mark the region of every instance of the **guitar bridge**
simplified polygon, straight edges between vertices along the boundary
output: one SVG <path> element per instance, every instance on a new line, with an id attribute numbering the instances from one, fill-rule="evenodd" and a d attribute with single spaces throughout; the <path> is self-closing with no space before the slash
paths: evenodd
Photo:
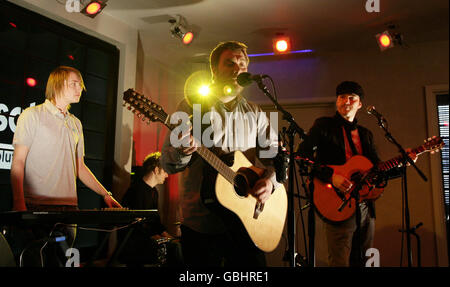
<path id="1" fill-rule="evenodd" d="M 254 213 L 253 217 L 254 219 L 258 219 L 259 214 L 263 211 L 264 207 L 264 204 L 260 202 L 257 202 L 255 205 Z"/>

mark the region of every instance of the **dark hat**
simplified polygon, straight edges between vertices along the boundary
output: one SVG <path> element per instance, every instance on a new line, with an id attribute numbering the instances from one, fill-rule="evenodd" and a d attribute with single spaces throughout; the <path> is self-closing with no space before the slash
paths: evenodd
<path id="1" fill-rule="evenodd" d="M 336 96 L 338 96 L 344 94 L 355 94 L 359 96 L 361 100 L 364 96 L 364 92 L 362 88 L 358 83 L 351 81 L 345 81 L 341 83 L 336 87 Z"/>

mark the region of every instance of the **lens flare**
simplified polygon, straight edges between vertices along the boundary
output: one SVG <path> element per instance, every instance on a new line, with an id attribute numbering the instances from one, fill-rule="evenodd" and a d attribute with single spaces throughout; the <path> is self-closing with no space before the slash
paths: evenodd
<path id="1" fill-rule="evenodd" d="M 223 91 L 224 94 L 226 95 L 230 95 L 233 91 L 233 89 L 229 86 L 225 85 L 227 86 L 224 86 Z"/>
<path id="2" fill-rule="evenodd" d="M 205 97 L 209 95 L 210 94 L 210 90 L 209 85 L 203 85 L 198 89 L 198 93 L 203 97 Z"/>

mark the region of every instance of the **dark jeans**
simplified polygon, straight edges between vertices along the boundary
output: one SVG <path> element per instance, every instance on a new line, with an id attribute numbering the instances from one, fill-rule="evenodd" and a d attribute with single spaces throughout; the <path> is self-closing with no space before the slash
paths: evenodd
<path id="1" fill-rule="evenodd" d="M 243 227 L 232 232 L 220 234 L 210 234 L 200 233 L 193 230 L 186 226 L 181 225 L 181 243 L 184 261 L 187 267 L 266 267 L 265 254 L 255 246 L 246 233 Z"/>
<path id="2" fill-rule="evenodd" d="M 345 267 L 349 266 L 356 267 L 361 267 L 365 266 L 365 254 L 366 250 L 372 247 L 375 227 L 375 219 L 371 217 L 368 207 L 365 203 L 360 203 L 360 231 L 357 230 L 356 218 L 356 212 L 352 217 L 345 221 L 337 224 L 330 224 L 325 222 L 325 228 L 328 245 L 328 262 L 329 266 L 338 267 Z"/>

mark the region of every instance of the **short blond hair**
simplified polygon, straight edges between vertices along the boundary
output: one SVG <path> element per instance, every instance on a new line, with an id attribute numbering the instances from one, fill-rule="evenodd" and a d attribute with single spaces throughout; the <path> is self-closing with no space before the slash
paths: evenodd
<path id="1" fill-rule="evenodd" d="M 68 80 L 70 73 L 74 73 L 77 74 L 80 80 L 80 85 L 85 92 L 86 90 L 83 79 L 81 75 L 80 71 L 75 68 L 67 66 L 59 66 L 53 70 L 50 74 L 47 82 L 45 94 L 47 100 L 54 101 L 57 95 L 61 93 L 64 87 L 65 82 Z"/>

